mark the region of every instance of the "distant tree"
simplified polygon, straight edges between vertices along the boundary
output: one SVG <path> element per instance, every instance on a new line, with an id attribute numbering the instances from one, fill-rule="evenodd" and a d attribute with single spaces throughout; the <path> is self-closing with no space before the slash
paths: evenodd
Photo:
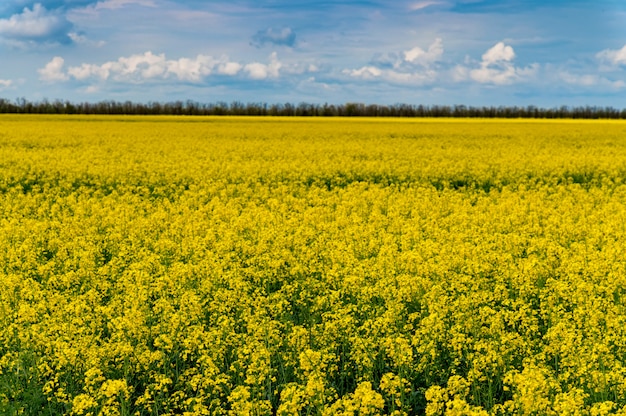
<path id="1" fill-rule="evenodd" d="M 92 103 L 87 102 L 75 103 L 68 101 L 44 99 L 38 102 L 31 102 L 22 97 L 13 101 L 0 97 L 0 113 L 45 114 L 71 114 L 138 115 L 185 115 L 189 116 L 212 115 L 283 116 L 314 116 L 333 117 L 337 116 L 360 117 L 437 117 L 530 118 L 617 119 L 626 119 L 626 109 L 618 109 L 611 107 L 585 106 L 573 107 L 563 106 L 556 108 L 542 108 L 534 106 L 521 107 L 515 106 L 489 106 L 477 107 L 462 105 L 447 106 L 435 105 L 430 106 L 399 103 L 391 105 L 368 104 L 352 102 L 337 105 L 325 103 L 323 105 L 301 102 L 297 105 L 290 103 L 278 104 L 269 104 L 261 102 L 244 103 L 236 100 L 229 104 L 222 102 L 204 104 L 189 100 L 185 101 L 136 103 L 131 101 L 118 102 L 111 100 Z"/>

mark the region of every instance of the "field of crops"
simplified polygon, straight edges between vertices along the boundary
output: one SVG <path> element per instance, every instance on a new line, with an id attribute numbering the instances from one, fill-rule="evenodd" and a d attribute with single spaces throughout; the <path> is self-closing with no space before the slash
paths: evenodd
<path id="1" fill-rule="evenodd" d="M 0 116 L 0 414 L 5 415 L 414 415 L 598 415 L 626 413 L 626 122 L 590 121 L 501 121 L 360 119 L 13 116 Z"/>

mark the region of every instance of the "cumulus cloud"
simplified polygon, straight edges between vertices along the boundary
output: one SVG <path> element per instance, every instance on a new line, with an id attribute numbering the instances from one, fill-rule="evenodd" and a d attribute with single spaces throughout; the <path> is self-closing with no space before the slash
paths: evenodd
<path id="1" fill-rule="evenodd" d="M 424 50 L 419 47 L 415 47 L 403 53 L 404 59 L 407 62 L 424 66 L 428 66 L 441 59 L 444 51 L 442 39 L 438 38 L 429 46 L 428 50 Z"/>
<path id="2" fill-rule="evenodd" d="M 504 85 L 513 83 L 524 79 L 530 77 L 536 73 L 538 69 L 538 65 L 534 64 L 524 68 L 516 67 L 512 62 L 516 56 L 513 48 L 509 45 L 507 45 L 502 42 L 498 43 L 485 52 L 482 56 L 479 68 L 472 69 L 468 69 L 458 65 L 453 72 L 453 78 L 458 81 L 464 80 L 467 77 L 476 82 L 484 84 Z"/>
<path id="3" fill-rule="evenodd" d="M 58 10 L 49 11 L 38 2 L 30 9 L 26 6 L 21 13 L 15 14 L 6 19 L 0 19 L 0 36 L 4 38 L 20 41 L 43 42 L 69 42 L 68 34 L 72 25 Z"/>
<path id="4" fill-rule="evenodd" d="M 626 45 L 620 49 L 616 50 L 607 49 L 600 52 L 595 56 L 604 63 L 614 66 L 626 66 Z"/>
<path id="5" fill-rule="evenodd" d="M 484 65 L 488 65 L 497 64 L 501 62 L 508 62 L 512 61 L 515 57 L 515 53 L 512 47 L 508 45 L 506 45 L 502 42 L 499 42 L 482 55 L 482 61 Z"/>
<path id="6" fill-rule="evenodd" d="M 270 55 L 270 62 L 266 64 L 255 62 L 248 64 L 244 67 L 244 71 L 248 73 L 250 78 L 258 80 L 262 79 L 271 78 L 275 78 L 279 76 L 279 71 L 282 66 L 281 62 L 277 59 L 277 55 L 275 52 Z"/>
<path id="7" fill-rule="evenodd" d="M 64 81 L 68 79 L 68 77 L 63 71 L 64 63 L 64 59 L 60 57 L 54 57 L 45 67 L 38 70 L 38 72 L 40 75 L 40 79 L 47 82 L 51 82 Z"/>
<path id="8" fill-rule="evenodd" d="M 3 90 L 12 86 L 13 85 L 13 81 L 11 80 L 0 79 L 0 90 Z"/>
<path id="9" fill-rule="evenodd" d="M 239 64 L 231 62 L 225 57 L 218 59 L 205 55 L 199 55 L 194 58 L 182 58 L 175 60 L 167 59 L 165 54 L 155 54 L 149 51 L 142 54 L 137 54 L 126 57 L 121 57 L 116 61 L 110 61 L 100 65 L 92 64 L 83 64 L 79 66 L 70 67 L 67 72 L 71 77 L 77 80 L 95 79 L 104 80 L 112 79 L 116 81 L 131 82 L 141 82 L 154 79 L 174 78 L 183 81 L 198 82 L 214 72 L 236 74 L 240 68 Z"/>
<path id="10" fill-rule="evenodd" d="M 234 76 L 235 75 L 241 70 L 242 66 L 242 65 L 236 62 L 221 62 L 217 67 L 217 73 L 224 75 Z"/>
<path id="11" fill-rule="evenodd" d="M 296 42 L 296 35 L 292 28 L 286 27 L 281 29 L 269 28 L 265 30 L 258 31 L 252 38 L 250 44 L 258 48 L 268 45 L 274 45 L 294 47 Z"/>
<path id="12" fill-rule="evenodd" d="M 253 62 L 246 65 L 232 61 L 226 55 L 218 58 L 200 54 L 193 58 L 166 59 L 165 54 L 155 54 L 149 51 L 144 53 L 119 58 L 115 61 L 109 61 L 102 64 L 84 63 L 80 65 L 65 67 L 64 59 L 60 57 L 55 57 L 43 68 L 39 69 L 40 79 L 47 82 L 66 81 L 71 79 L 79 81 L 104 81 L 111 80 L 117 82 L 140 83 L 152 80 L 162 80 L 171 79 L 194 83 L 201 82 L 210 75 L 234 76 L 244 72 L 250 79 L 259 80 L 278 77 L 283 64 L 279 61 L 276 53 L 272 54 L 268 63 Z"/>
<path id="13" fill-rule="evenodd" d="M 438 38 L 425 50 L 418 46 L 400 53 L 393 52 L 375 55 L 370 64 L 357 69 L 346 69 L 341 72 L 351 77 L 367 80 L 378 79 L 393 83 L 406 84 L 421 85 L 434 82 L 437 78 L 438 74 L 438 64 L 441 60 L 444 52 L 442 39 Z"/>
<path id="14" fill-rule="evenodd" d="M 478 69 L 471 70 L 470 73 L 471 79 L 482 84 L 505 85 L 526 81 L 535 76 L 539 70 L 539 64 L 535 63 L 523 68 L 508 65 L 503 68 L 496 68 L 482 67 Z"/>
<path id="15" fill-rule="evenodd" d="M 168 76 L 168 74 L 174 74 L 177 79 L 192 82 L 198 82 L 209 75 L 214 74 L 233 76 L 241 71 L 242 65 L 237 62 L 232 62 L 225 56 L 220 58 L 204 55 L 199 55 L 195 58 L 181 58 L 177 60 L 166 60 L 162 55 L 162 64 L 154 65 L 153 74 L 145 74 L 143 78 L 149 78 L 155 76 Z"/>
<path id="16" fill-rule="evenodd" d="M 0 10 L 3 14 L 14 13 L 10 17 L 0 18 L 0 38 L 4 39 L 5 43 L 23 47 L 32 46 L 39 44 L 78 43 L 88 44 L 94 46 L 102 46 L 102 43 L 91 42 L 82 34 L 77 33 L 74 27 L 72 15 L 77 12 L 92 13 L 104 10 L 115 10 L 131 5 L 138 5 L 148 7 L 156 7 L 155 0 L 40 0 L 34 3 L 27 0 L 0 0 Z M 33 4 L 18 10 L 21 5 Z M 70 12 L 70 18 L 66 17 Z"/>
<path id="17" fill-rule="evenodd" d="M 379 80 L 393 83 L 419 86 L 435 84 L 439 81 L 447 81 L 460 82 L 473 81 L 483 84 L 504 85 L 527 80 L 535 76 L 539 69 L 539 64 L 534 64 L 524 67 L 516 66 L 514 62 L 516 55 L 513 47 L 502 42 L 497 43 L 482 54 L 480 61 L 474 60 L 467 57 L 463 64 L 454 65 L 444 60 L 444 49 L 442 39 L 437 38 L 427 49 L 417 46 L 399 53 L 391 52 L 375 55 L 374 59 L 367 65 L 356 69 L 345 69 L 342 73 L 351 77 L 366 80 Z"/>
<path id="18" fill-rule="evenodd" d="M 197 67 L 201 68 L 205 57 L 200 55 L 194 60 L 195 66 L 183 64 L 177 65 L 179 61 L 167 61 L 164 54 L 155 55 L 150 50 L 141 55 L 138 54 L 127 57 L 120 57 L 117 62 L 109 62 L 104 64 L 109 70 L 114 72 L 121 79 L 132 79 L 136 78 L 143 79 L 149 79 L 159 77 L 166 75 L 168 64 L 171 67 L 183 67 L 178 71 L 175 69 L 170 71 L 181 79 L 193 78 L 193 74 Z M 191 61 L 184 57 L 181 61 Z"/>
<path id="19" fill-rule="evenodd" d="M 400 52 L 388 52 L 375 54 L 370 63 L 373 66 L 380 68 L 393 68 L 402 72 L 413 72 L 416 66 L 428 68 L 441 61 L 444 53 L 443 42 L 441 38 L 438 38 L 426 49 L 416 46 L 408 50 Z"/>
<path id="20" fill-rule="evenodd" d="M 108 63 L 103 65 L 85 64 L 76 67 L 72 67 L 68 69 L 67 73 L 75 79 L 80 80 L 85 80 L 91 78 L 98 78 L 104 80 L 109 77 L 112 64 Z"/>

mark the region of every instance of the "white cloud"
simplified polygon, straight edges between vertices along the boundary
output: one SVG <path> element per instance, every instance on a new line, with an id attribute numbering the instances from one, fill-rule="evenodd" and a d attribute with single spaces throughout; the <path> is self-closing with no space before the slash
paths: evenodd
<path id="1" fill-rule="evenodd" d="M 101 66 L 97 65 L 89 64 L 82 64 L 81 66 L 75 67 L 70 67 L 67 72 L 75 79 L 79 80 L 83 80 L 88 79 L 94 77 L 99 78 L 105 80 L 109 77 L 111 66 L 106 64 Z"/>
<path id="2" fill-rule="evenodd" d="M 482 55 L 482 63 L 486 66 L 503 62 L 508 62 L 512 61 L 515 57 L 515 53 L 512 47 L 508 45 L 506 45 L 502 42 L 499 42 Z"/>
<path id="3" fill-rule="evenodd" d="M 13 85 L 13 81 L 12 80 L 8 80 L 0 79 L 0 90 L 3 90 L 12 86 Z"/>
<path id="4" fill-rule="evenodd" d="M 502 68 L 493 68 L 485 66 L 481 66 L 481 68 L 472 70 L 470 72 L 470 78 L 477 82 L 486 84 L 490 83 L 498 85 L 509 84 L 518 78 L 516 68 L 511 65 L 507 65 Z"/>
<path id="5" fill-rule="evenodd" d="M 117 62 L 111 62 L 110 65 L 111 69 L 121 78 L 128 78 L 137 77 L 141 79 L 149 79 L 165 75 L 167 71 L 168 62 L 167 62 L 164 54 L 155 55 L 150 50 L 142 55 L 138 54 L 119 58 Z M 179 74 L 173 71 L 171 71 L 174 73 Z"/>
<path id="6" fill-rule="evenodd" d="M 64 63 L 64 59 L 57 56 L 52 59 L 44 68 L 38 70 L 41 80 L 49 82 L 64 81 L 68 79 L 68 77 L 63 71 Z"/>
<path id="7" fill-rule="evenodd" d="M 198 55 L 194 58 L 167 59 L 165 54 L 155 54 L 149 51 L 142 54 L 137 54 L 119 58 L 115 61 L 110 61 L 100 64 L 84 63 L 80 65 L 65 67 L 64 59 L 60 57 L 55 57 L 43 68 L 39 69 L 40 79 L 51 82 L 58 81 L 65 81 L 71 79 L 82 81 L 94 80 L 99 81 L 114 80 L 112 81 L 139 83 L 151 80 L 162 79 L 173 79 L 189 82 L 200 82 L 209 75 L 216 74 L 226 76 L 235 76 L 243 71 L 247 73 L 248 77 L 257 80 L 279 77 L 283 65 L 278 59 L 276 53 L 271 54 L 268 64 L 256 62 L 245 65 L 232 61 L 226 55 L 219 58 L 206 55 Z"/>
<path id="8" fill-rule="evenodd" d="M 267 72 L 266 65 L 260 63 L 254 62 L 256 63 L 251 63 L 246 65 L 244 69 L 248 72 L 249 76 L 253 79 L 263 79 L 267 77 Z"/>
<path id="9" fill-rule="evenodd" d="M 181 58 L 177 60 L 166 61 L 163 55 L 163 62 L 167 67 L 163 67 L 160 65 L 156 66 L 156 64 L 152 74 L 145 74 L 155 76 L 160 75 L 165 71 L 169 73 L 175 74 L 178 79 L 186 81 L 197 82 L 203 78 L 211 74 L 216 64 L 216 60 L 210 56 L 198 55 L 197 57 L 192 59 L 188 58 Z"/>
<path id="10" fill-rule="evenodd" d="M 453 70 L 452 78 L 457 81 L 462 81 L 468 78 L 479 83 L 485 84 L 504 85 L 524 80 L 535 75 L 539 68 L 539 64 L 533 64 L 525 68 L 517 67 L 512 62 L 516 56 L 513 48 L 509 45 L 507 45 L 502 42 L 498 43 L 486 51 L 482 56 L 479 68 L 471 69 L 458 66 Z"/>
<path id="11" fill-rule="evenodd" d="M 498 42 L 483 54 L 480 61 L 473 60 L 466 56 L 465 62 L 455 65 L 443 59 L 444 51 L 442 39 L 438 38 L 425 50 L 418 46 L 398 54 L 393 52 L 382 55 L 377 55 L 370 64 L 357 69 L 346 69 L 341 72 L 351 77 L 367 80 L 380 80 L 392 83 L 411 85 L 415 86 L 432 85 L 440 81 L 447 81 L 458 82 L 473 81 L 483 84 L 504 85 L 528 80 L 536 75 L 540 68 L 538 64 L 534 64 L 524 67 L 518 67 L 513 63 L 516 56 L 513 47 L 502 42 Z"/>
<path id="12" fill-rule="evenodd" d="M 442 56 L 444 51 L 443 47 L 443 43 L 441 38 L 437 38 L 429 47 L 427 51 L 425 51 L 419 47 L 415 47 L 409 50 L 404 52 L 404 61 L 424 66 L 428 66 L 439 60 Z"/>
<path id="13" fill-rule="evenodd" d="M 219 64 L 217 71 L 220 74 L 233 76 L 237 74 L 241 69 L 242 65 L 236 62 L 227 62 Z"/>
<path id="14" fill-rule="evenodd" d="M 0 36 L 8 38 L 21 40 L 44 41 L 52 42 L 59 41 L 67 41 L 68 37 L 67 34 L 71 25 L 64 16 L 54 11 L 49 11 L 38 2 L 30 9 L 25 7 L 21 14 L 15 14 L 7 19 L 0 19 Z"/>
<path id="15" fill-rule="evenodd" d="M 257 80 L 269 78 L 275 78 L 279 76 L 279 71 L 283 64 L 279 61 L 275 52 L 270 55 L 270 64 L 264 64 L 255 62 L 245 65 L 244 71 L 248 73 L 249 77 Z"/>
<path id="16" fill-rule="evenodd" d="M 168 73 L 174 73 L 180 80 L 195 81 L 199 81 L 203 78 L 213 73 L 230 76 L 234 76 L 243 71 L 247 73 L 249 77 L 256 80 L 260 80 L 279 77 L 281 71 L 284 67 L 283 63 L 279 61 L 276 52 L 270 54 L 269 63 L 254 62 L 244 65 L 237 62 L 230 61 L 226 55 L 218 59 L 209 56 L 199 55 L 194 59 L 183 58 L 176 61 L 168 61 Z"/>
<path id="17" fill-rule="evenodd" d="M 596 57 L 602 61 L 614 66 L 626 65 L 626 45 L 620 49 L 616 50 L 607 49 L 597 53 Z"/>
<path id="18" fill-rule="evenodd" d="M 378 79 L 393 83 L 401 84 L 420 85 L 434 82 L 437 78 L 436 64 L 441 61 L 444 52 L 442 39 L 438 38 L 425 50 L 419 47 L 415 47 L 402 53 L 386 53 L 382 55 L 376 55 L 371 64 L 357 69 L 344 69 L 342 73 L 351 77 L 367 80 Z"/>
<path id="19" fill-rule="evenodd" d="M 379 77 L 383 74 L 382 70 L 376 67 L 372 66 L 365 66 L 358 69 L 349 70 L 347 69 L 343 71 L 344 74 L 359 78 L 368 79 Z"/>

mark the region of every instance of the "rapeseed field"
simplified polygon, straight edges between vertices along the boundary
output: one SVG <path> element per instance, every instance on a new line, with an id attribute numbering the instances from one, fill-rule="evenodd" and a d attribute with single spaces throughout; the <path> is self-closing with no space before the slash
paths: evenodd
<path id="1" fill-rule="evenodd" d="M 626 122 L 593 121 L 366 119 L 9 116 L 0 116 L 0 415 L 36 415 L 590 415 L 626 414 Z"/>

